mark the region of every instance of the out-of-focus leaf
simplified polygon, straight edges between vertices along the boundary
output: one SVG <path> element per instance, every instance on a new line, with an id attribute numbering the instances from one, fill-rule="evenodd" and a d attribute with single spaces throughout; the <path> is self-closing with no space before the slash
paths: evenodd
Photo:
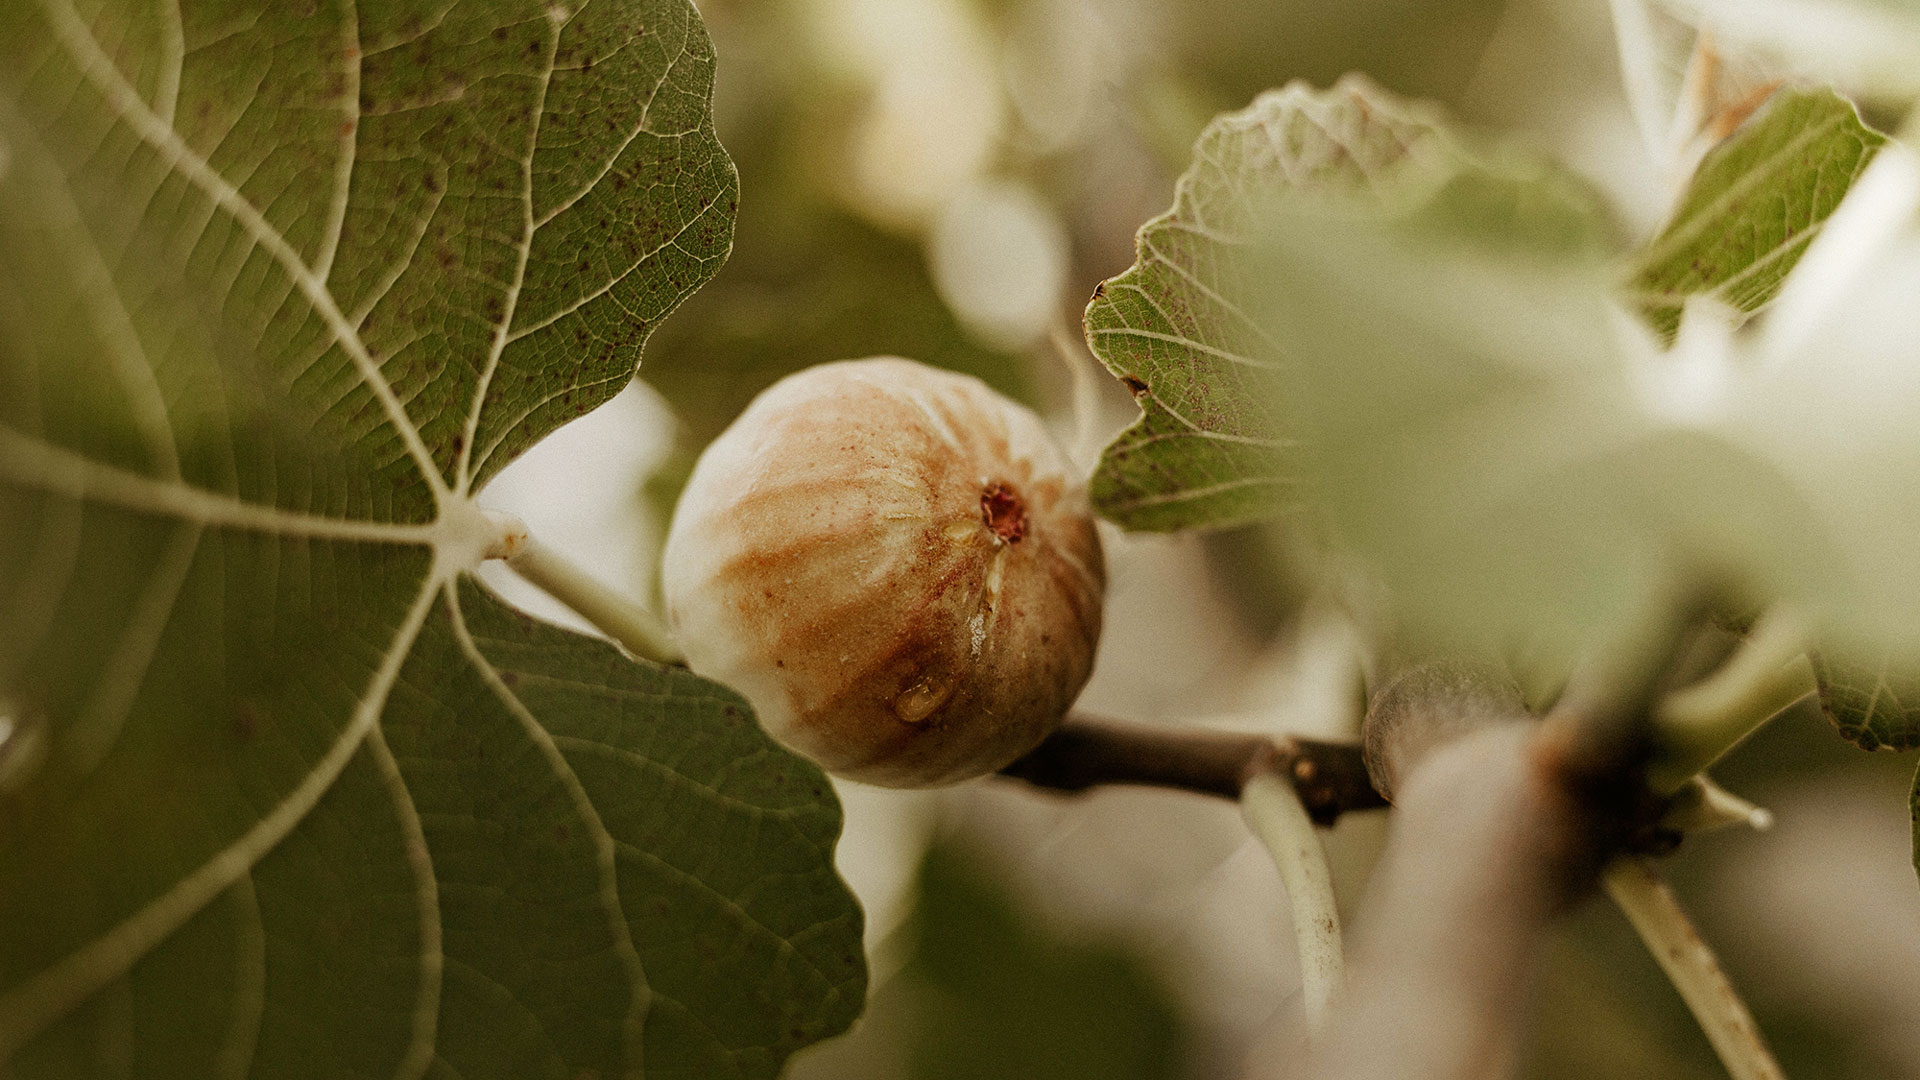
<path id="1" fill-rule="evenodd" d="M 1271 507 L 1281 486 L 1386 586 L 1385 597 L 1408 628 L 1502 651 L 1550 676 L 1602 637 L 1628 631 L 1703 578 L 1739 593 L 1743 602 L 1785 601 L 1814 613 L 1823 641 L 1848 656 L 1911 649 L 1920 635 L 1920 581 L 1902 539 L 1920 533 L 1914 365 L 1888 362 L 1920 339 L 1910 294 L 1920 276 L 1920 245 L 1904 242 L 1854 289 L 1798 355 L 1776 365 L 1750 364 L 1723 320 L 1709 319 L 1666 354 L 1616 304 L 1605 223 L 1575 186 L 1521 155 L 1477 156 L 1431 134 L 1363 199 L 1306 198 L 1282 180 L 1227 188 L 1240 222 L 1266 223 L 1257 239 L 1216 228 L 1203 216 L 1187 242 L 1209 259 L 1165 260 L 1158 280 L 1135 275 L 1130 299 L 1097 301 L 1090 330 L 1143 340 L 1156 367 L 1113 365 L 1149 392 L 1171 378 L 1186 425 L 1131 431 L 1104 463 L 1096 492 L 1124 524 L 1168 527 L 1229 521 L 1258 507 L 1221 504 L 1225 495 L 1263 486 Z M 1251 160 L 1206 141 L 1195 176 Z M 1193 465 L 1184 443 L 1233 442 Z"/>
<path id="2" fill-rule="evenodd" d="M 1247 109 L 1215 119 L 1196 144 L 1193 165 L 1178 183 L 1174 208 L 1140 229 L 1136 266 L 1100 287 L 1086 314 L 1086 333 L 1092 350 L 1141 402 L 1143 416 L 1105 451 L 1091 484 L 1096 508 L 1127 529 L 1163 530 L 1239 524 L 1305 505 L 1308 445 L 1295 401 L 1294 371 L 1321 362 L 1268 304 L 1262 243 L 1281 222 L 1299 218 L 1395 220 L 1406 230 L 1491 247 L 1546 251 L 1588 251 L 1608 229 L 1590 193 L 1538 161 L 1511 154 L 1483 157 L 1460 145 L 1431 110 L 1401 101 L 1359 77 L 1349 77 L 1325 92 L 1299 84 L 1263 95 Z"/>
<path id="3" fill-rule="evenodd" d="M 1910 811 L 1913 824 L 1914 846 L 1914 860 L 1916 872 L 1920 872 L 1920 771 L 1916 771 L 1914 785 L 1910 799 Z"/>
<path id="4" fill-rule="evenodd" d="M 1842 736 L 1862 749 L 1903 751 L 1920 747 L 1920 675 L 1890 662 L 1863 664 L 1822 652 L 1814 657 L 1822 708 Z"/>
<path id="5" fill-rule="evenodd" d="M 1848 92 L 1900 104 L 1920 95 L 1920 5 L 1908 0 L 1659 0 L 1666 7 L 1707 31 L 1719 47 L 1766 56 L 1797 76 L 1834 83 Z"/>
<path id="6" fill-rule="evenodd" d="M 860 1004 L 860 913 L 830 867 L 840 815 L 820 773 L 767 741 L 735 695 L 689 675 L 629 661 L 605 643 L 528 623 L 467 577 L 490 535 L 467 493 L 534 439 L 613 394 L 629 377 L 650 327 L 718 268 L 730 240 L 735 179 L 708 117 L 713 50 L 685 0 L 282 6 L 24 0 L 0 5 L 0 723 L 0 1071 L 10 1076 L 682 1076 L 773 1076 L 790 1050 L 845 1027 Z"/>
<path id="7" fill-rule="evenodd" d="M 1820 587 L 1836 558 L 1830 535 L 1773 465 L 1709 422 L 1688 415 L 1700 392 L 1610 300 L 1605 262 L 1588 254 L 1477 250 L 1453 237 L 1304 222 L 1272 238 L 1271 306 L 1286 318 L 1303 361 L 1292 369 L 1298 408 L 1315 449 L 1315 477 L 1336 537 L 1385 583 L 1392 607 L 1412 632 L 1510 653 L 1525 668 L 1560 676 L 1581 652 L 1618 633 L 1634 633 L 1665 604 L 1703 578 L 1764 596 Z"/>
<path id="8" fill-rule="evenodd" d="M 1779 90 L 1759 113 L 1709 153 L 1701 163 L 1671 221 L 1636 260 L 1631 286 L 1645 316 L 1668 341 L 1677 333 L 1684 304 L 1695 295 L 1710 295 L 1746 313 L 1754 312 L 1774 297 L 1785 277 L 1886 137 L 1863 125 L 1853 104 L 1830 90 Z"/>
<path id="9" fill-rule="evenodd" d="M 1894 235 L 1881 241 L 1885 252 L 1853 277 L 1846 289 L 1835 293 L 1797 348 L 1785 355 L 1755 356 L 1737 351 L 1729 362 L 1736 390 L 1717 426 L 1758 455 L 1793 488 L 1828 538 L 1827 564 L 1781 567 L 1778 593 L 1817 621 L 1819 645 L 1835 657 L 1875 665 L 1888 656 L 1907 663 L 1920 656 L 1920 563 L 1913 558 L 1913 539 L 1920 527 L 1920 315 L 1913 298 L 1920 289 L 1920 231 L 1897 217 L 1884 225 Z M 1882 161 L 1895 154 L 1906 158 L 1885 174 L 1894 182 L 1916 175 L 1911 149 L 1891 141 L 1878 152 Z"/>
<path id="10" fill-rule="evenodd" d="M 1231 525 L 1265 518 L 1296 499 L 1297 469 L 1288 462 L 1300 450 L 1279 409 L 1281 344 L 1262 316 L 1235 302 L 1249 293 L 1245 276 L 1255 268 L 1245 249 L 1266 228 L 1262 220 L 1287 195 L 1305 201 L 1366 200 L 1426 178 L 1435 158 L 1447 152 L 1436 122 L 1356 76 L 1323 93 L 1301 83 L 1261 95 L 1249 108 L 1214 119 L 1195 144 L 1193 164 L 1178 182 L 1173 208 L 1140 228 L 1135 267 L 1100 286 L 1086 312 L 1085 329 L 1091 350 L 1140 402 L 1143 415 L 1105 450 L 1092 481 L 1093 500 L 1102 514 L 1128 529 L 1158 530 Z"/>
<path id="11" fill-rule="evenodd" d="M 1135 956 L 1115 946 L 1073 940 L 1046 929 L 1024 913 L 1006 889 L 952 844 L 935 844 L 923 864 L 913 928 L 914 956 L 900 977 L 917 995 L 916 1021 L 909 1037 L 910 1075 L 917 1080 L 1002 1080 L 1013 1076 L 1055 1080 L 1167 1080 L 1187 1074 L 1183 1023 L 1168 993 Z"/>

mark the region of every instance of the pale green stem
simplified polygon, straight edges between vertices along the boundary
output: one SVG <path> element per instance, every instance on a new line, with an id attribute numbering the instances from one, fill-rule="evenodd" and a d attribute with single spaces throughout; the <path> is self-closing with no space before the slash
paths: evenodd
<path id="1" fill-rule="evenodd" d="M 1623 858 L 1610 865 L 1603 876 L 1605 890 L 1622 910 L 1696 1018 L 1733 1080 L 1786 1080 L 1746 1006 L 1732 986 L 1711 949 L 1700 936 L 1668 885 L 1644 859 Z"/>
<path id="2" fill-rule="evenodd" d="M 1667 695 L 1654 710 L 1657 753 L 1648 770 L 1648 784 L 1659 794 L 1670 794 L 1720 758 L 1761 725 L 1817 690 L 1817 681 L 1805 652 L 1807 637 L 1802 624 L 1788 613 L 1768 612 L 1723 666 L 1698 682 Z"/>
<path id="3" fill-rule="evenodd" d="M 614 590 L 558 552 L 530 536 L 516 537 L 511 553 L 504 556 L 508 566 L 579 615 L 637 657 L 663 664 L 682 663 L 684 658 L 661 621 L 650 610 Z"/>
<path id="4" fill-rule="evenodd" d="M 1692 777 L 1677 790 L 1667 805 L 1660 822 L 1663 827 L 1688 834 L 1714 831 L 1734 827 L 1746 827 L 1761 831 L 1772 828 L 1773 816 L 1769 811 L 1722 788 L 1703 773 Z"/>
<path id="5" fill-rule="evenodd" d="M 1316 830 L 1291 782 L 1282 775 L 1264 771 L 1251 778 L 1242 789 L 1241 807 L 1248 824 L 1267 849 L 1279 871 L 1291 905 L 1308 1031 L 1322 1030 L 1345 976 L 1341 931 L 1327 859 Z"/>

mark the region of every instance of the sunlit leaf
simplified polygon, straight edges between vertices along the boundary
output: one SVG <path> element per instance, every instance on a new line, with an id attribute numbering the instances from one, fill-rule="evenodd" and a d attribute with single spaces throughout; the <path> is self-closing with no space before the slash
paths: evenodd
<path id="1" fill-rule="evenodd" d="M 1173 208 L 1140 228 L 1135 267 L 1100 286 L 1086 312 L 1085 329 L 1090 348 L 1140 402 L 1143 416 L 1106 449 L 1091 483 L 1099 512 L 1129 529 L 1163 530 L 1237 524 L 1266 517 L 1296 500 L 1298 445 L 1276 407 L 1281 346 L 1261 317 L 1236 303 L 1252 265 L 1245 248 L 1267 228 L 1263 218 L 1290 196 L 1303 201 L 1368 200 L 1446 152 L 1436 123 L 1354 76 L 1323 93 L 1300 83 L 1262 95 L 1245 110 L 1216 118 L 1196 141 L 1193 164 L 1178 182 Z"/>
<path id="2" fill-rule="evenodd" d="M 1749 314 L 1773 298 L 1785 277 L 1886 138 L 1862 124 L 1853 104 L 1830 90 L 1779 90 L 1761 112 L 1711 151 L 1701 163 L 1671 220 L 1637 259 L 1631 283 L 1635 298 L 1652 324 L 1670 340 L 1678 328 L 1683 307 L 1690 297 L 1706 294 Z"/>
<path id="3" fill-rule="evenodd" d="M 467 577 L 489 535 L 469 492 L 532 441 L 620 389 L 650 329 L 725 259 L 736 183 L 708 116 L 713 51 L 683 0 L 291 6 L 24 1 L 0 5 L 0 612 L 0 1070 L 14 1076 L 650 1076 L 773 1076 L 787 1052 L 848 1025 L 862 997 L 858 911 L 830 868 L 839 810 L 818 771 L 769 744 L 735 696 L 689 675 L 630 662 L 604 643 L 528 623 Z"/>
<path id="4" fill-rule="evenodd" d="M 1470 237 L 1475 244 L 1559 251 L 1590 249 L 1609 229 L 1588 192 L 1535 160 L 1500 152 L 1485 157 L 1456 141 L 1434 110 L 1399 100 L 1356 75 L 1323 92 L 1300 84 L 1263 95 L 1245 110 L 1217 118 L 1196 142 L 1193 164 L 1178 182 L 1174 207 L 1139 230 L 1136 266 L 1100 286 L 1086 313 L 1086 335 L 1093 351 L 1139 400 L 1143 415 L 1107 448 L 1091 482 L 1099 512 L 1128 529 L 1165 530 L 1238 524 L 1306 507 L 1307 446 L 1291 380 L 1301 365 L 1321 362 L 1296 340 L 1288 320 L 1268 306 L 1264 242 L 1282 223 L 1301 216 L 1338 220 L 1394 220 L 1415 231 Z"/>

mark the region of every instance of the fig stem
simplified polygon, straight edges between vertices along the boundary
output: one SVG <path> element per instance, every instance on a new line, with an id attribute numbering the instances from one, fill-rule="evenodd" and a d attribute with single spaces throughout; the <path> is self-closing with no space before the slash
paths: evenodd
<path id="1" fill-rule="evenodd" d="M 1785 1076 L 1765 1042 L 1751 1014 L 1669 886 L 1646 859 L 1629 857 L 1616 860 L 1602 873 L 1605 890 L 1628 919 L 1698 1021 L 1733 1080 L 1785 1080 Z"/>
<path id="2" fill-rule="evenodd" d="M 1271 773 L 1289 778 L 1312 821 L 1328 826 L 1344 812 L 1385 807 L 1386 802 L 1371 786 L 1358 744 L 1196 729 L 1124 724 L 1075 713 L 1035 749 L 1001 770 L 1002 775 L 1050 790 L 1072 792 L 1113 785 L 1154 786 L 1239 801 L 1250 777 Z"/>
<path id="3" fill-rule="evenodd" d="M 1818 691 L 1814 671 L 1805 653 L 1807 634 L 1802 623 L 1788 612 L 1770 611 L 1757 622 L 1749 635 L 1723 665 L 1699 681 L 1664 695 L 1652 711 L 1654 754 L 1648 764 L 1647 783 L 1659 795 L 1671 795 L 1773 717 Z"/>
<path id="4" fill-rule="evenodd" d="M 1316 828 L 1290 778 L 1275 772 L 1263 772 L 1250 777 L 1242 790 L 1241 809 L 1246 822 L 1271 855 L 1285 887 L 1291 910 L 1308 1032 L 1322 1031 L 1344 980 L 1344 962 L 1340 921 L 1333 892 L 1330 868 Z"/>
<path id="5" fill-rule="evenodd" d="M 653 612 L 610 587 L 560 553 L 528 534 L 518 539 L 503 561 L 521 576 L 567 606 L 634 656 L 661 664 L 680 664 L 685 660 L 663 624 Z"/>

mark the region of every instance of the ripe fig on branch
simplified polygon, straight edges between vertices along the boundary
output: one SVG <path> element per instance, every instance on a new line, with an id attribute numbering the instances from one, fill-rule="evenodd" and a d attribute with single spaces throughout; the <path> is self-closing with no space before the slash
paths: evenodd
<path id="1" fill-rule="evenodd" d="M 772 736 L 840 776 L 893 787 L 934 786 L 990 773 L 1030 750 L 1058 725 L 1089 677 L 1101 624 L 1105 575 L 1100 545 L 1081 480 L 1032 413 L 972 378 L 895 357 L 828 363 L 794 374 L 766 390 L 701 456 L 678 505 L 665 549 L 663 581 L 669 623 L 693 670 L 740 690 Z"/>

